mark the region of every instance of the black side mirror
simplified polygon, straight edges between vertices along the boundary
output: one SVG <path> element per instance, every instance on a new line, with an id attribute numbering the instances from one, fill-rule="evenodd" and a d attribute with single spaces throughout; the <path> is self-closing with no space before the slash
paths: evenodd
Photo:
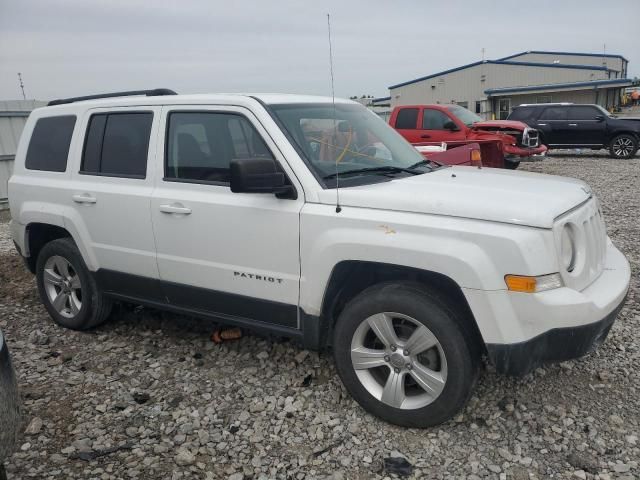
<path id="1" fill-rule="evenodd" d="M 600 121 L 599 122 L 604 120 L 604 116 L 602 115 L 597 115 L 594 117 L 596 121 Z"/>
<path id="2" fill-rule="evenodd" d="M 275 162 L 270 159 L 254 158 L 232 160 L 230 164 L 230 188 L 233 193 L 267 193 L 276 194 L 280 199 L 284 196 L 291 199 L 291 194 L 295 195 L 295 191 L 291 185 L 287 185 L 285 174 L 277 170 Z"/>
<path id="3" fill-rule="evenodd" d="M 448 121 L 443 124 L 444 129 L 452 131 L 458 131 L 459 129 L 455 123 L 452 121 L 450 120 Z"/>

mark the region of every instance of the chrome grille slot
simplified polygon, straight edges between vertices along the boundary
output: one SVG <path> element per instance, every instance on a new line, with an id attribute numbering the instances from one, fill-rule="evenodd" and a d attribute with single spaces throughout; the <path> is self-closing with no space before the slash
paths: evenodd
<path id="1" fill-rule="evenodd" d="M 602 273 L 606 261 L 607 237 L 604 221 L 599 211 L 597 199 L 593 197 L 580 207 L 575 209 L 558 219 L 554 228 L 558 247 L 560 249 L 562 232 L 565 226 L 573 226 L 576 230 L 575 243 L 579 259 L 575 268 L 570 271 L 561 269 L 560 273 L 566 286 L 578 290 L 582 290 L 590 284 Z"/>

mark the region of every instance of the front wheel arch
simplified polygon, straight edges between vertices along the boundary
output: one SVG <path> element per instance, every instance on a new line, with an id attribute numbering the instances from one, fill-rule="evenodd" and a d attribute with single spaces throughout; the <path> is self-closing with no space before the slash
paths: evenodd
<path id="1" fill-rule="evenodd" d="M 463 292 L 458 283 L 448 276 L 438 272 L 399 265 L 375 262 L 350 260 L 345 260 L 335 265 L 330 275 L 324 295 L 322 304 L 321 317 L 325 320 L 328 330 L 326 337 L 321 343 L 331 346 L 336 320 L 348 302 L 366 289 L 375 285 L 386 282 L 411 283 L 440 292 L 442 301 L 458 312 L 461 323 L 461 327 L 472 340 L 474 347 L 480 355 L 486 354 L 486 348 L 480 329 Z"/>

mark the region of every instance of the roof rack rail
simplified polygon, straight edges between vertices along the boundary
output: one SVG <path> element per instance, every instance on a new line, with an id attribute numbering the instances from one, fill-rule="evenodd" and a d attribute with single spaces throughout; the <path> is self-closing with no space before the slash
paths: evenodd
<path id="1" fill-rule="evenodd" d="M 161 88 L 156 89 L 127 91 L 92 95 L 62 99 L 51 100 L 47 105 L 49 106 L 65 104 L 88 100 L 130 96 L 153 96 L 176 95 L 178 94 L 171 89 Z"/>
<path id="2" fill-rule="evenodd" d="M 558 105 L 564 106 L 569 105 L 573 105 L 573 103 L 571 102 L 543 102 L 541 103 L 536 103 L 530 104 L 532 103 L 526 104 L 520 104 L 516 106 L 512 108 L 521 107 L 539 106 Z"/>

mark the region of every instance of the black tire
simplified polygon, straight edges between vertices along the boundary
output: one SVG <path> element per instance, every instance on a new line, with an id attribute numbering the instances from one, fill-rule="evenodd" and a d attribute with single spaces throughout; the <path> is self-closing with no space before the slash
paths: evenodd
<path id="1" fill-rule="evenodd" d="M 112 307 L 112 301 L 108 299 L 100 292 L 77 247 L 71 238 L 62 238 L 47 243 L 39 253 L 36 265 L 36 279 L 40 298 L 46 309 L 53 320 L 63 327 L 75 330 L 85 330 L 93 328 L 103 323 L 110 314 Z M 51 257 L 61 257 L 68 262 L 79 279 L 81 287 L 81 306 L 74 316 L 65 316 L 56 309 L 50 299 L 45 286 L 45 266 Z"/>
<path id="2" fill-rule="evenodd" d="M 399 426 L 424 428 L 440 424 L 450 419 L 462 409 L 470 397 L 477 379 L 480 365 L 479 346 L 472 344 L 472 336 L 463 334 L 463 318 L 439 298 L 435 293 L 415 283 L 383 283 L 366 289 L 347 304 L 339 317 L 334 332 L 334 355 L 337 371 L 347 390 L 366 411 L 388 422 Z M 368 391 L 359 378 L 351 360 L 351 346 L 361 324 L 370 317 L 381 312 L 392 312 L 408 316 L 427 327 L 437 339 L 446 358 L 447 372 L 446 380 L 440 394 L 426 406 L 410 409 L 396 408 L 383 402 Z M 387 384 L 392 373 L 390 364 L 379 368 L 383 372 L 388 368 Z"/>
<path id="3" fill-rule="evenodd" d="M 520 164 L 520 161 L 514 162 L 509 161 L 505 160 L 504 164 L 506 169 L 514 170 L 518 168 Z"/>
<path id="4" fill-rule="evenodd" d="M 620 134 L 612 139 L 609 145 L 609 149 L 610 155 L 614 158 L 626 159 L 631 158 L 635 155 L 639 147 L 637 138 L 630 134 Z"/>

